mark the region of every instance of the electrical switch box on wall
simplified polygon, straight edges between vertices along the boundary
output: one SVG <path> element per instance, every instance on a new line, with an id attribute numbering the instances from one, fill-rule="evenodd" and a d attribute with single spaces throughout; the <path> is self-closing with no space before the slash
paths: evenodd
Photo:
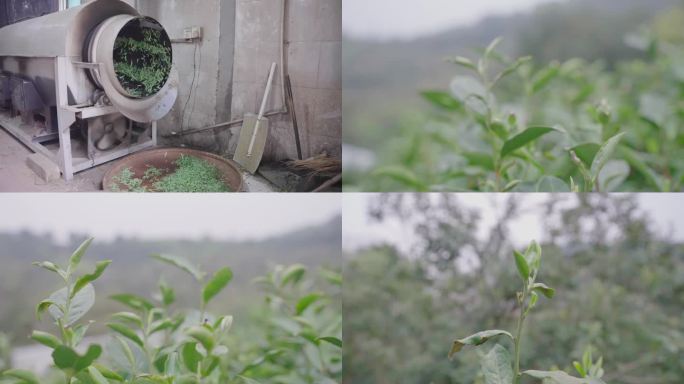
<path id="1" fill-rule="evenodd" d="M 193 27 L 188 27 L 184 29 L 184 39 L 189 40 L 201 40 L 202 36 L 202 27 L 196 26 L 191 26 Z"/>

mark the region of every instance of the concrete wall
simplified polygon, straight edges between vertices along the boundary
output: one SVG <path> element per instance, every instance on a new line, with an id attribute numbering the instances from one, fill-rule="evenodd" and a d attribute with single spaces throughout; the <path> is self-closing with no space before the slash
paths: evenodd
<path id="1" fill-rule="evenodd" d="M 179 96 L 171 113 L 159 122 L 160 144 L 177 145 L 182 144 L 215 152 L 226 152 L 228 139 L 210 132 L 200 135 L 185 136 L 181 139 L 164 139 L 164 135 L 193 128 L 199 128 L 215 124 L 219 110 L 223 112 L 225 108 L 216 98 L 219 91 L 219 65 L 229 65 L 232 71 L 232 52 L 221 51 L 222 8 L 234 9 L 233 1 L 207 0 L 198 1 L 176 0 L 138 0 L 138 8 L 143 14 L 153 17 L 162 23 L 172 39 L 182 38 L 184 28 L 195 26 L 202 27 L 203 36 L 201 42 L 195 44 L 179 43 L 173 45 L 174 53 L 174 63 L 180 75 Z"/>
<path id="2" fill-rule="evenodd" d="M 203 27 L 203 41 L 196 46 L 191 44 L 174 44 L 174 62 L 180 74 L 179 97 L 171 113 L 159 123 L 161 137 L 171 132 L 204 127 L 231 120 L 240 119 L 246 113 L 256 113 L 263 95 L 268 70 L 272 62 L 280 63 L 282 0 L 137 0 L 140 12 L 157 19 L 164 25 L 172 38 L 182 38 L 184 27 L 199 26 Z M 289 64 L 304 157 L 310 157 L 325 152 L 334 156 L 341 156 L 341 14 L 342 0 L 289 0 L 287 23 L 290 44 L 286 52 L 286 59 Z M 222 128 L 174 139 L 160 139 L 162 144 L 192 146 L 231 157 L 236 147 L 240 129 L 239 125 L 230 129 Z M 264 160 L 279 160 L 296 158 L 297 153 L 290 115 L 270 117 L 271 129 Z M 267 110 L 278 110 L 283 108 L 279 70 Z M 197 75 L 194 86 L 192 80 L 195 67 Z"/>
<path id="3" fill-rule="evenodd" d="M 341 101 L 341 14 L 342 0 L 289 0 L 287 29 L 290 43 L 286 51 L 288 66 L 292 82 L 304 158 L 325 152 L 336 157 L 341 157 L 341 130 L 342 124 Z M 233 80 L 232 114 L 234 118 L 248 112 L 255 113 L 258 109 L 264 90 L 268 69 L 273 61 L 280 63 L 280 33 L 282 1 L 264 0 L 237 0 L 236 10 L 235 61 Z M 277 160 L 297 158 L 296 148 L 290 116 L 271 117 L 271 130 L 264 159 Z M 282 81 L 278 75 L 276 81 L 277 87 L 270 100 L 268 110 L 277 110 L 283 106 L 280 88 Z M 232 129 L 231 150 L 236 146 L 239 127 Z"/>

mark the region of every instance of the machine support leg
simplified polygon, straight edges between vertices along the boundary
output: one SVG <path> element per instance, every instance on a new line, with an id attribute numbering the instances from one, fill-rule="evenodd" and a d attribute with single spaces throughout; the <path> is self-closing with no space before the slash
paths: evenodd
<path id="1" fill-rule="evenodd" d="M 55 73 L 57 93 L 57 112 L 58 128 L 60 148 L 58 156 L 59 165 L 66 181 L 72 181 L 74 175 L 71 142 L 71 134 L 70 130 L 72 125 L 76 120 L 74 113 L 65 109 L 68 105 L 67 72 L 67 58 L 63 57 L 58 57 L 55 62 Z"/>
<path id="2" fill-rule="evenodd" d="M 152 124 L 152 129 L 151 133 L 152 139 L 152 146 L 155 147 L 157 146 L 157 121 L 153 121 Z"/>

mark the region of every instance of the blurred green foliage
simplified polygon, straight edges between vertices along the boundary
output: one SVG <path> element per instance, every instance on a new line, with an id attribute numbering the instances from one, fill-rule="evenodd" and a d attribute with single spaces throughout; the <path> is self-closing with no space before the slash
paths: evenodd
<path id="1" fill-rule="evenodd" d="M 452 362 L 446 358 L 451 341 L 482 329 L 513 329 L 517 320 L 516 295 L 520 282 L 511 254 L 510 232 L 517 219 L 531 209 L 522 196 L 514 194 L 495 209 L 496 222 L 491 226 L 483 224 L 481 212 L 451 195 L 392 194 L 378 196 L 369 214 L 378 221 L 398 220 L 411 228 L 416 235 L 415 243 L 408 245 L 401 241 L 403 252 L 391 244 L 366 249 L 347 256 L 344 273 L 345 287 L 343 298 L 346 310 L 344 320 L 344 383 L 411 383 L 460 384 L 483 383 L 477 353 L 460 353 Z M 557 290 L 553 301 L 542 297 L 525 327 L 520 365 L 530 369 L 560 369 L 570 373 L 575 371 L 571 361 L 580 359 L 590 345 L 604 355 L 605 382 L 614 384 L 651 383 L 679 384 L 684 373 L 681 357 L 684 352 L 684 246 L 656 233 L 648 214 L 639 209 L 634 195 L 585 195 L 549 195 L 544 203 L 533 207 L 542 219 L 544 281 Z M 533 379 L 525 378 L 522 383 L 535 383 Z"/>
<path id="2" fill-rule="evenodd" d="M 363 128 L 365 138 L 350 136 L 348 142 L 368 145 L 375 157 L 376 167 L 354 166 L 354 159 L 349 159 L 345 174 L 345 190 L 384 191 L 586 191 L 681 191 L 684 187 L 684 163 L 679 155 L 684 149 L 684 104 L 684 49 L 680 24 L 684 8 L 674 8 L 655 17 L 646 29 L 639 30 L 636 24 L 611 21 L 601 24 L 603 13 L 584 18 L 592 9 L 562 7 L 554 5 L 538 10 L 535 18 L 545 22 L 529 22 L 529 32 L 510 39 L 522 39 L 513 50 L 505 38 L 501 44 L 478 50 L 475 55 L 449 60 L 458 65 L 459 75 L 452 79 L 449 87 L 429 85 L 437 90 L 420 93 L 432 107 L 427 115 L 416 101 L 397 100 L 401 92 L 385 87 L 385 98 L 374 97 L 372 103 L 358 95 L 371 91 L 352 87 L 345 115 L 346 126 L 353 132 Z M 531 128 L 540 126 L 554 129 L 506 152 L 506 143 Z M 616 136 L 616 143 L 598 167 L 591 169 L 599 149 Z M 423 67 L 424 75 L 433 77 L 444 72 L 433 62 L 436 72 Z M 506 51 L 532 54 L 529 59 L 509 57 Z M 595 41 L 573 35 L 572 31 L 596 37 Z M 388 105 L 394 105 L 395 114 L 387 113 Z M 595 52 L 579 52 L 575 45 Z M 386 122 L 377 122 L 380 116 L 387 117 Z M 375 136 L 384 138 L 376 143 Z"/>
<path id="3" fill-rule="evenodd" d="M 69 258 L 68 268 L 48 261 L 33 264 L 54 273 L 63 280 L 65 286 L 39 303 L 36 314 L 48 312 L 55 322 L 49 329 L 32 332 L 31 339 L 47 347 L 53 362 L 47 373 L 12 368 L 8 363 L 0 367 L 0 382 L 10 384 L 87 384 L 128 383 L 137 384 L 240 383 L 253 384 L 258 382 L 328 384 L 340 382 L 342 370 L 342 313 L 341 294 L 342 276 L 338 270 L 322 268 L 315 275 L 305 265 L 277 266 L 267 276 L 256 279 L 266 296 L 265 303 L 252 305 L 259 312 L 258 321 L 237 320 L 231 315 L 219 315 L 209 303 L 234 279 L 232 269 L 225 267 L 211 275 L 189 259 L 177 256 L 152 255 L 156 259 L 191 275 L 202 287 L 195 309 L 177 308 L 176 292 L 184 291 L 176 284 L 170 285 L 162 279 L 159 283 L 159 292 L 148 298 L 126 293 L 108 297 L 125 307 L 127 311 L 111 314 L 104 346 L 84 339 L 91 323 L 86 316 L 96 300 L 94 286 L 112 261 L 99 262 L 95 272 L 78 277 L 74 275 L 92 239 L 87 239 Z M 10 343 L 1 334 L 0 363 L 4 363 Z M 84 349 L 88 347 L 86 354 L 79 354 L 78 348 Z M 33 360 L 44 359 L 35 353 Z M 39 366 L 47 362 L 32 361 Z"/>
<path id="4" fill-rule="evenodd" d="M 91 246 L 91 256 L 83 261 L 85 270 L 94 268 L 96 261 L 112 259 L 119 267 L 107 271 L 98 281 L 98 296 L 104 298 L 125 291 L 144 297 L 158 291 L 158 277 L 162 277 L 168 282 L 182 282 L 184 289 L 176 290 L 176 304 L 183 307 L 195 304 L 200 285 L 191 280 L 184 280 L 183 272 L 167 268 L 145 256 L 155 253 L 178 255 L 192 255 L 192 260 L 206 268 L 216 269 L 229 264 L 235 275 L 231 284 L 232 296 L 215 303 L 216 309 L 243 319 L 252 314 L 262 298 L 262 292 L 251 281 L 277 265 L 301 264 L 313 269 L 323 266 L 335 269 L 341 268 L 341 218 L 337 217 L 316 227 L 302 228 L 282 235 L 257 241 L 221 241 L 208 238 L 194 241 L 165 239 L 156 240 L 119 237 L 110 242 L 100 241 Z M 49 234 L 15 233 L 0 233 L 0 332 L 5 332 L 9 337 L 13 346 L 18 347 L 31 343 L 26 337 L 32 330 L 49 327 L 48 318 L 40 322 L 35 319 L 35 303 L 45 298 L 44 294 L 59 288 L 59 281 L 44 278 L 44 272 L 32 266 L 31 261 L 47 259 L 58 264 L 65 263 L 72 251 L 87 236 L 75 235 L 65 244 L 57 243 Z M 89 315 L 94 322 L 89 331 L 96 334 L 107 332 L 104 324 L 117 305 L 113 300 L 97 300 Z M 24 289 L 26 280 L 30 282 L 32 289 Z M 140 276 L 155 276 L 141 280 Z"/>

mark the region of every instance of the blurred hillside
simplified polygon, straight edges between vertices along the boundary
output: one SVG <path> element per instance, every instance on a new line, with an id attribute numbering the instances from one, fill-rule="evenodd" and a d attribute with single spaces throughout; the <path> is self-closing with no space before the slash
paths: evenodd
<path id="1" fill-rule="evenodd" d="M 609 68 L 618 61 L 640 57 L 640 53 L 628 47 L 624 42 L 625 35 L 638 30 L 643 25 L 649 25 L 663 37 L 681 36 L 681 27 L 684 17 L 679 18 L 680 12 L 672 12 L 673 7 L 684 7 L 682 0 L 600 0 L 572 0 L 540 6 L 531 12 L 502 17 L 489 17 L 470 27 L 454 29 L 437 35 L 409 41 L 376 42 L 345 39 L 343 48 L 344 116 L 345 120 L 344 143 L 373 148 L 387 139 L 388 131 L 398 135 L 406 127 L 423 120 L 420 115 L 428 106 L 419 99 L 418 91 L 426 89 L 445 89 L 457 69 L 443 60 L 447 57 L 472 55 L 475 48 L 485 46 L 499 35 L 505 39 L 500 49 L 512 56 L 531 55 L 539 63 L 578 57 L 591 61 L 600 60 Z"/>
<path id="2" fill-rule="evenodd" d="M 172 254 L 186 257 L 201 265 L 204 270 L 211 272 L 223 266 L 231 266 L 235 278 L 214 304 L 214 309 L 243 315 L 262 300 L 257 288 L 250 282 L 255 278 L 266 274 L 276 265 L 304 264 L 313 270 L 323 267 L 341 269 L 341 217 L 336 217 L 331 221 L 261 241 L 235 242 L 216 241 L 208 239 L 199 242 L 166 240 L 162 241 L 152 241 L 128 238 L 120 238 L 108 243 L 95 240 L 84 257 L 81 272 L 89 272 L 97 261 L 107 259 L 114 261 L 95 285 L 98 300 L 88 318 L 97 321 L 95 331 L 102 329 L 103 315 L 124 309 L 120 305 L 105 298 L 113 294 L 127 292 L 149 297 L 156 291 L 161 277 L 175 288 L 178 298 L 177 307 L 196 306 L 200 290 L 191 277 L 167 265 L 154 260 L 147 256 L 156 253 Z M 31 265 L 33 261 L 51 261 L 64 264 L 72 252 L 87 236 L 83 235 L 73 235 L 68 245 L 58 245 L 51 236 L 25 232 L 17 234 L 0 233 L 0 332 L 10 333 L 16 344 L 29 343 L 25 337 L 36 325 L 34 311 L 35 305 L 60 286 L 60 281 L 48 272 Z"/>

